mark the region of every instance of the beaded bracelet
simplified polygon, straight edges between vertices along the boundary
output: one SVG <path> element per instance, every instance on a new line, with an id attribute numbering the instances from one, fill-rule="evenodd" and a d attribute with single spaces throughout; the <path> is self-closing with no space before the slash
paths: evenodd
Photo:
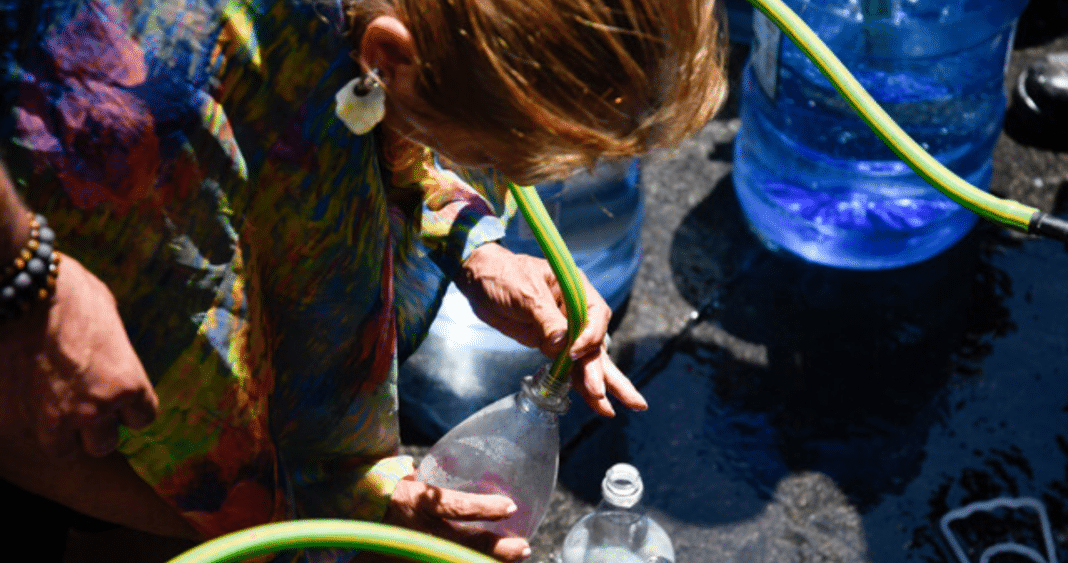
<path id="1" fill-rule="evenodd" d="M 54 248 L 55 234 L 48 226 L 47 221 L 43 216 L 31 214 L 30 221 L 30 239 L 15 259 L 4 268 L 0 280 L 0 320 L 15 318 L 27 311 L 34 303 L 47 300 L 55 290 L 60 254 Z"/>

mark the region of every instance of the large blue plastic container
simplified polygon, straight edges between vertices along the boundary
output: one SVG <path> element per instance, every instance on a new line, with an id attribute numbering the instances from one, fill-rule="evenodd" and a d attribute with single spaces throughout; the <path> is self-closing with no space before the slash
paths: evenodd
<path id="1" fill-rule="evenodd" d="M 521 377 L 533 374 L 549 360 L 538 350 L 523 346 L 479 320 L 462 294 L 451 284 L 442 306 L 424 342 L 401 367 L 399 392 L 406 421 L 429 438 L 436 438 L 484 406 L 518 390 Z M 645 202 L 640 189 L 640 162 L 636 160 L 603 164 L 594 175 L 582 173 L 564 182 L 539 185 L 538 191 L 577 264 L 613 310 L 618 310 L 630 294 L 641 259 L 641 229 Z M 521 215 L 511 221 L 502 243 L 514 252 L 543 256 L 536 240 Z"/>
<path id="2" fill-rule="evenodd" d="M 741 128 L 735 142 L 734 182 L 740 203 L 754 231 L 772 249 L 784 249 L 816 263 L 852 269 L 876 269 L 900 267 L 929 258 L 961 239 L 975 223 L 977 217 L 942 195 L 906 166 L 860 118 L 809 59 L 761 13 L 754 17 L 754 48 L 744 71 L 741 98 Z M 834 52 L 899 125 L 946 166 L 976 186 L 987 190 L 991 179 L 993 149 L 1001 129 L 1006 102 L 1004 76 L 1016 22 L 1027 0 L 785 0 Z"/>
<path id="3" fill-rule="evenodd" d="M 751 3 L 747 0 L 726 0 L 724 5 L 727 17 L 729 38 L 731 42 L 748 45 L 752 42 L 753 34 L 753 25 L 754 9 Z"/>

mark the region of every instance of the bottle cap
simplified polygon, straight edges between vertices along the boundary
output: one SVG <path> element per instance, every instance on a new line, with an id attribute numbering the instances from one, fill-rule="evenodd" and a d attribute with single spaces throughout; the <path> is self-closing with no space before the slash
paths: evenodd
<path id="1" fill-rule="evenodd" d="M 605 500 L 614 505 L 624 508 L 631 508 L 640 501 L 643 493 L 643 484 L 638 470 L 632 465 L 625 463 L 618 463 L 609 468 L 602 483 L 602 493 Z"/>

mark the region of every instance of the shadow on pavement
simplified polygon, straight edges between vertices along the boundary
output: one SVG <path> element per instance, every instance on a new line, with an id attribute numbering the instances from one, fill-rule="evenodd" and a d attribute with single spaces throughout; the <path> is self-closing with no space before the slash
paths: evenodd
<path id="1" fill-rule="evenodd" d="M 953 375 L 975 373 L 985 353 L 984 338 L 1014 328 L 1000 299 L 1012 289 L 1010 279 L 981 259 L 983 240 L 997 231 L 982 227 L 948 251 L 922 264 L 890 271 L 870 272 L 825 268 L 765 250 L 746 227 L 727 178 L 689 213 L 675 234 L 670 258 L 674 280 L 681 293 L 703 316 L 677 337 L 667 341 L 657 358 L 629 372 L 655 408 L 646 413 L 624 413 L 612 421 L 596 421 L 583 433 L 579 445 L 566 448 L 560 482 L 591 502 L 597 501 L 599 476 L 614 461 L 629 460 L 646 473 L 648 504 L 684 521 L 708 525 L 742 521 L 762 511 L 781 480 L 793 472 L 815 471 L 829 476 L 860 509 L 874 505 L 884 494 L 900 492 L 920 470 L 928 428 L 942 419 L 946 385 Z"/>

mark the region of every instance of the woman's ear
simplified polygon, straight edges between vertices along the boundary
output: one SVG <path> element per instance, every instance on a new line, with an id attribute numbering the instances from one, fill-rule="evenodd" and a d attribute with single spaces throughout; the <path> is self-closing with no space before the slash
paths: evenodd
<path id="1" fill-rule="evenodd" d="M 395 16 L 379 16 L 369 23 L 363 34 L 360 45 L 360 62 L 365 69 L 376 69 L 380 78 L 389 86 L 395 84 L 400 77 L 410 75 L 415 59 L 415 51 L 412 37 L 407 28 Z"/>

